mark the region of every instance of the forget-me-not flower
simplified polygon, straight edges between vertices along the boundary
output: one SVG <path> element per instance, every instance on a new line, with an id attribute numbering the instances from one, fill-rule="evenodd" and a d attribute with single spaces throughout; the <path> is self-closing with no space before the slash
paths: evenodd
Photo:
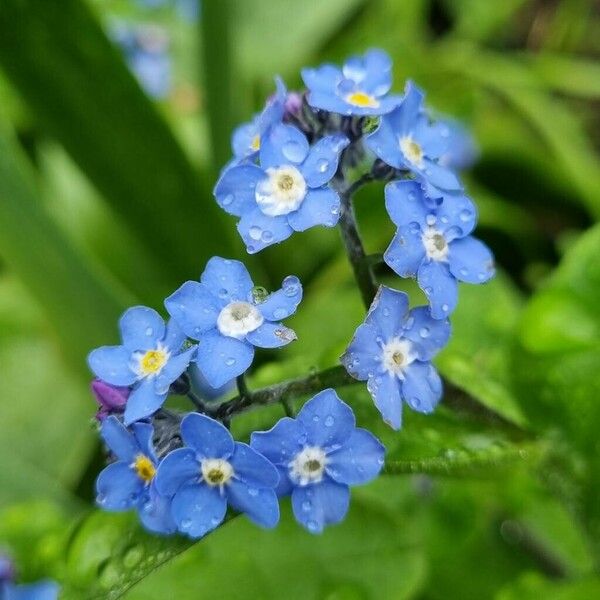
<path id="1" fill-rule="evenodd" d="M 335 134 L 321 138 L 311 148 L 304 133 L 292 125 L 278 124 L 271 127 L 261 138 L 260 151 L 260 165 L 243 164 L 226 169 L 222 174 L 214 190 L 218 204 L 228 213 L 240 217 L 237 227 L 249 253 L 256 253 L 268 246 L 285 240 L 295 231 L 300 232 L 317 225 L 332 227 L 339 221 L 340 203 L 339 194 L 328 185 L 337 170 L 340 153 L 350 142 L 344 134 Z"/>
<path id="2" fill-rule="evenodd" d="M 148 417 L 158 410 L 166 399 L 170 385 L 184 372 L 195 352 L 195 347 L 181 349 L 186 336 L 176 323 L 171 320 L 166 326 L 164 321 L 155 310 L 141 305 L 129 309 L 124 313 L 119 322 L 123 345 L 101 347 L 92 351 L 88 357 L 89 366 L 95 375 L 103 381 L 116 386 L 134 386 L 127 402 L 124 418 L 126 424 Z"/>
<path id="3" fill-rule="evenodd" d="M 450 132 L 448 125 L 444 123 L 432 123 L 422 107 L 423 93 L 411 82 L 407 82 L 406 93 L 400 105 L 391 112 L 381 118 L 378 128 L 364 140 L 366 144 L 382 161 L 395 168 L 410 170 L 420 179 L 428 182 L 439 189 L 452 191 L 462 189 L 461 183 L 453 171 L 439 160 L 447 151 Z"/>
<path id="4" fill-rule="evenodd" d="M 436 370 L 430 362 L 434 355 L 447 343 L 450 333 L 449 321 L 432 319 L 428 307 L 418 307 L 409 311 L 409 303 L 407 294 L 381 285 L 363 324 L 358 327 L 351 342 L 341 360 L 349 374 L 359 380 L 366 380 L 368 389 L 384 420 L 394 429 L 400 429 L 402 421 L 402 402 L 406 402 L 413 410 L 424 413 L 431 413 L 442 396 L 442 382 Z"/>
<path id="5" fill-rule="evenodd" d="M 367 115 L 382 115 L 390 112 L 402 99 L 398 95 L 387 95 L 392 85 L 392 62 L 388 54 L 379 49 L 370 49 L 362 56 L 354 56 L 348 59 L 341 69 L 333 64 L 325 64 L 315 68 L 306 68 L 302 70 L 302 78 L 309 91 L 308 102 L 312 107 L 344 115 L 362 116 Z"/>
<path id="6" fill-rule="evenodd" d="M 58 584 L 51 580 L 45 580 L 30 584 L 16 584 L 10 581 L 4 581 L 0 580 L 0 600 L 57 600 L 60 588 Z"/>
<path id="7" fill-rule="evenodd" d="M 98 506 L 105 510 L 120 512 L 136 508 L 142 523 L 150 532 L 172 534 L 176 528 L 169 511 L 168 499 L 160 496 L 156 490 L 155 479 L 158 462 L 152 439 L 154 430 L 151 425 L 144 423 L 134 423 L 131 427 L 131 431 L 124 427 L 115 416 L 109 416 L 104 421 L 101 428 L 101 435 L 107 446 L 115 456 L 117 460 L 109 465 L 99 474 L 96 484 Z"/>
<path id="8" fill-rule="evenodd" d="M 278 77 L 276 79 L 276 92 L 273 97 L 268 100 L 264 109 L 250 121 L 239 126 L 234 131 L 232 137 L 232 148 L 236 162 L 257 157 L 260 149 L 262 137 L 271 126 L 281 122 L 284 114 L 287 91 L 282 79 Z"/>
<path id="9" fill-rule="evenodd" d="M 470 199 L 461 194 L 447 194 L 439 206 L 427 197 L 418 182 L 405 180 L 390 182 L 385 189 L 385 199 L 387 211 L 398 230 L 384 256 L 385 261 L 400 277 L 415 277 L 430 302 L 432 316 L 437 319 L 446 318 L 455 309 L 458 298 L 458 281 L 477 284 L 488 281 L 495 273 L 492 253 L 481 241 L 469 235 L 475 226 L 477 218 L 476 208 Z"/>
<path id="10" fill-rule="evenodd" d="M 284 280 L 281 289 L 265 297 L 255 295 L 254 285 L 245 266 L 240 261 L 214 257 L 208 262 L 199 282 L 188 281 L 164 301 L 167 311 L 189 337 L 199 341 L 196 359 L 198 367 L 211 387 L 218 388 L 247 370 L 254 359 L 254 347 L 275 348 L 283 346 L 296 339 L 296 334 L 279 322 L 294 313 L 302 298 L 302 287 L 297 277 L 289 276 Z"/>
<path id="11" fill-rule="evenodd" d="M 204 415 L 190 413 L 181 422 L 181 435 L 186 447 L 174 450 L 163 459 L 158 470 L 156 484 L 160 493 L 171 498 L 171 512 L 179 531 L 193 538 L 201 537 L 218 526 L 224 519 L 228 504 L 238 511 L 244 513 L 256 524 L 269 528 L 274 527 L 279 519 L 279 506 L 275 491 L 279 478 L 277 471 L 269 461 L 246 444 L 234 441 L 228 430 L 220 423 Z"/>
<path id="12" fill-rule="evenodd" d="M 271 461 L 279 472 L 280 480 L 277 492 L 279 496 L 291 494 L 293 512 L 298 522 L 312 533 L 320 533 L 326 525 L 338 523 L 344 519 L 349 507 L 350 494 L 349 487 L 365 483 L 375 478 L 383 468 L 385 448 L 368 430 L 356 428 L 353 410 L 339 398 L 333 389 L 325 389 L 306 403 L 294 419 L 287 417 L 282 419 L 269 431 L 252 433 L 251 446 Z"/>

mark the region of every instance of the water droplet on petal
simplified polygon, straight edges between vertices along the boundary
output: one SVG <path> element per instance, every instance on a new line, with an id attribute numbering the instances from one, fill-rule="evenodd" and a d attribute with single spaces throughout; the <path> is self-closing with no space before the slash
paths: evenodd
<path id="1" fill-rule="evenodd" d="M 316 166 L 317 170 L 321 173 L 323 173 L 328 169 L 329 165 L 329 161 L 325 159 L 319 159 L 317 162 Z"/>
<path id="2" fill-rule="evenodd" d="M 303 502 L 301 506 L 303 511 L 308 512 L 310 511 L 312 507 L 312 503 L 308 500 Z"/>
<path id="3" fill-rule="evenodd" d="M 227 206 L 231 205 L 234 199 L 234 197 L 232 194 L 228 194 L 221 201 L 223 206 Z"/>
<path id="4" fill-rule="evenodd" d="M 257 241 L 260 240 L 262 235 L 263 231 L 260 227 L 256 226 L 251 226 L 249 230 L 249 235 L 252 239 Z"/>
<path id="5" fill-rule="evenodd" d="M 324 422 L 325 426 L 330 427 L 334 425 L 335 419 L 332 415 L 329 415 L 325 418 Z"/>
<path id="6" fill-rule="evenodd" d="M 145 331 L 146 336 L 152 336 L 153 334 L 153 328 L 151 327 L 147 327 Z"/>
<path id="7" fill-rule="evenodd" d="M 304 150 L 303 146 L 299 143 L 294 141 L 289 141 L 282 146 L 282 152 L 286 159 L 294 163 L 300 163 L 304 157 Z"/>
<path id="8" fill-rule="evenodd" d="M 255 488 L 250 488 L 250 486 L 247 490 L 249 496 L 256 497 L 258 494 L 258 490 Z"/>
<path id="9" fill-rule="evenodd" d="M 233 357 L 230 357 L 225 360 L 225 364 L 228 366 L 232 366 L 234 365 L 236 361 Z"/>
<path id="10" fill-rule="evenodd" d="M 266 243 L 270 242 L 273 238 L 274 237 L 272 232 L 267 230 L 265 230 L 262 232 L 261 239 L 262 241 Z"/>
<path id="11" fill-rule="evenodd" d="M 425 338 L 429 337 L 430 333 L 430 331 L 428 327 L 422 327 L 419 332 L 419 333 L 422 338 Z"/>

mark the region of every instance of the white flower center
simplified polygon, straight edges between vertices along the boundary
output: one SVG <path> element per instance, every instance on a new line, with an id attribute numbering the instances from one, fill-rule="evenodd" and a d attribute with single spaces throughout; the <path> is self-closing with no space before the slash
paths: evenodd
<path id="1" fill-rule="evenodd" d="M 221 487 L 228 483 L 230 479 L 234 476 L 234 471 L 232 465 L 227 461 L 223 459 L 216 459 L 204 459 L 201 463 L 201 471 L 202 477 L 206 484 L 212 487 L 220 486 Z"/>
<path id="2" fill-rule="evenodd" d="M 382 353 L 382 363 L 385 369 L 391 374 L 403 378 L 403 370 L 414 361 L 416 357 L 412 351 L 411 343 L 408 340 L 397 338 L 392 339 L 383 346 Z"/>
<path id="3" fill-rule="evenodd" d="M 422 241 L 428 258 L 437 261 L 447 261 L 449 250 L 448 244 L 442 232 L 430 226 L 422 233 Z"/>
<path id="4" fill-rule="evenodd" d="M 424 154 L 420 145 L 412 139 L 411 135 L 400 138 L 399 143 L 401 151 L 407 160 L 418 168 L 423 168 L 423 158 Z"/>
<path id="5" fill-rule="evenodd" d="M 256 200 L 262 212 L 269 216 L 275 216 L 287 214 L 298 209 L 306 195 L 307 187 L 305 179 L 296 167 L 288 165 L 283 167 L 266 169 L 268 177 L 259 182 L 256 187 Z"/>
<path id="6" fill-rule="evenodd" d="M 255 330 L 262 325 L 264 318 L 257 308 L 253 305 L 247 302 L 232 302 L 222 309 L 217 319 L 217 326 L 221 334 L 239 339 L 243 338 L 248 333 Z"/>
<path id="7" fill-rule="evenodd" d="M 289 464 L 289 473 L 292 480 L 302 486 L 312 483 L 319 483 L 322 479 L 328 459 L 324 451 L 320 447 L 308 446 L 299 452 Z"/>
<path id="8" fill-rule="evenodd" d="M 155 376 L 159 374 L 169 359 L 170 355 L 169 351 L 159 342 L 156 348 L 145 352 L 139 352 L 134 355 L 134 359 L 133 370 L 141 377 Z"/>

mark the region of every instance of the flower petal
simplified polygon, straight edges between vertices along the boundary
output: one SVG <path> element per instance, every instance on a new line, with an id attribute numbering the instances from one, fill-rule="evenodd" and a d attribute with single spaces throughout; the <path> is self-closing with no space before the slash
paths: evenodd
<path id="1" fill-rule="evenodd" d="M 410 226 L 401 226 L 398 230 L 384 254 L 384 262 L 395 272 L 402 277 L 415 277 L 421 264 L 424 259 L 426 254 L 424 245 L 422 239 L 422 231 L 411 224 Z"/>
<path id="2" fill-rule="evenodd" d="M 151 485 L 148 491 L 148 496 L 145 502 L 141 504 L 138 510 L 141 523 L 149 532 L 168 535 L 176 533 L 177 527 L 171 513 L 171 499 L 164 496 L 159 495 L 154 485 Z"/>
<path id="3" fill-rule="evenodd" d="M 134 389 L 128 399 L 125 410 L 124 417 L 125 424 L 129 425 L 134 422 L 148 417 L 155 413 L 164 403 L 168 393 L 156 393 L 154 380 L 150 378 L 146 378 Z"/>
<path id="4" fill-rule="evenodd" d="M 375 436 L 365 429 L 357 428 L 343 447 L 329 454 L 326 470 L 329 476 L 339 483 L 350 485 L 363 484 L 377 477 L 384 465 L 385 448 Z"/>
<path id="5" fill-rule="evenodd" d="M 275 527 L 279 521 L 280 513 L 278 500 L 274 489 L 270 488 L 254 488 L 241 481 L 231 480 L 226 488 L 227 499 L 232 507 L 239 512 L 246 514 L 253 522 L 262 527 L 271 528 Z"/>
<path id="6" fill-rule="evenodd" d="M 282 288 L 268 295 L 263 302 L 257 304 L 257 307 L 265 319 L 272 321 L 278 321 L 294 314 L 303 297 L 303 289 L 302 285 L 297 277 L 292 275 L 285 278 L 282 283 Z"/>
<path id="7" fill-rule="evenodd" d="M 171 512 L 179 531 L 194 539 L 202 537 L 220 525 L 225 516 L 227 508 L 227 500 L 219 494 L 218 488 L 200 484 L 189 484 L 183 486 L 174 496 L 171 505 Z"/>
<path id="8" fill-rule="evenodd" d="M 297 339 L 297 335 L 293 330 L 278 323 L 269 322 L 265 321 L 260 327 L 246 335 L 246 341 L 257 347 L 264 348 L 276 348 L 284 346 Z"/>
<path id="9" fill-rule="evenodd" d="M 252 448 L 265 457 L 272 463 L 278 466 L 282 466 L 286 468 L 289 463 L 302 447 L 306 439 L 306 433 L 303 426 L 296 420 L 289 417 L 284 417 L 277 422 L 270 430 L 254 432 L 251 435 L 251 440 L 250 444 Z"/>
<path id="10" fill-rule="evenodd" d="M 416 361 L 407 367 L 404 373 L 404 380 L 402 383 L 402 393 L 406 402 L 413 410 L 423 413 L 431 413 L 441 398 L 442 394 L 442 382 L 436 370 L 430 363 Z"/>
<path id="11" fill-rule="evenodd" d="M 171 384 L 185 371 L 196 353 L 197 346 L 193 346 L 180 353 L 170 357 L 167 363 L 162 369 L 155 379 L 155 389 L 157 393 L 167 393 Z"/>
<path id="12" fill-rule="evenodd" d="M 180 426 L 182 438 L 185 444 L 193 449 L 201 458 L 221 458 L 226 459 L 230 457 L 234 451 L 234 441 L 229 431 L 222 424 L 207 416 L 196 413 L 189 413 L 182 421 Z"/>
<path id="13" fill-rule="evenodd" d="M 172 497 L 185 483 L 197 483 L 200 479 L 200 465 L 194 450 L 190 448 L 178 448 L 167 454 L 158 466 L 157 472 L 154 481 L 158 493 L 163 496 L 168 497 Z"/>
<path id="14" fill-rule="evenodd" d="M 109 416 L 103 422 L 100 430 L 100 434 L 106 445 L 111 451 L 120 461 L 131 462 L 140 451 L 140 447 L 134 435 L 129 431 L 125 427 L 115 416 Z"/>
<path id="15" fill-rule="evenodd" d="M 377 294 L 369 309 L 365 322 L 371 324 L 384 339 L 383 341 L 387 341 L 395 337 L 400 333 L 409 304 L 408 296 L 403 292 L 381 285 L 378 290 Z"/>
<path id="16" fill-rule="evenodd" d="M 449 270 L 448 264 L 436 261 L 424 261 L 419 268 L 417 276 L 419 285 L 429 300 L 431 307 L 431 314 L 434 319 L 443 319 L 452 313 L 456 306 L 458 298 L 458 292 L 456 280 Z"/>
<path id="17" fill-rule="evenodd" d="M 279 475 L 277 471 L 270 461 L 248 445 L 240 442 L 235 442 L 235 448 L 230 460 L 234 469 L 235 477 L 249 486 L 259 488 L 274 488 L 278 485 L 279 479 Z"/>
<path id="18" fill-rule="evenodd" d="M 295 231 L 301 232 L 318 225 L 329 227 L 335 226 L 339 220 L 340 212 L 340 198 L 338 193 L 333 189 L 326 187 L 315 189 L 309 189 L 303 201 L 298 210 L 291 213 L 287 216 L 289 224 Z"/>
<path id="19" fill-rule="evenodd" d="M 122 339 L 124 347 L 131 351 L 152 349 L 156 347 L 158 341 L 163 339 L 165 332 L 165 324 L 163 319 L 154 309 L 143 306 L 135 306 L 127 310 L 121 317 L 119 323 Z"/>
<path id="20" fill-rule="evenodd" d="M 44 580 L 31 584 L 7 585 L 3 587 L 0 583 L 0 591 L 6 592 L 6 596 L 2 596 L 3 600 L 57 600 L 60 590 L 60 586 L 55 582 L 51 580 Z"/>
<path id="21" fill-rule="evenodd" d="M 111 511 L 125 511 L 137 505 L 144 488 L 143 482 L 136 474 L 127 462 L 117 462 L 109 465 L 100 473 L 96 482 L 97 500 L 98 506 L 104 510 Z"/>
<path id="22" fill-rule="evenodd" d="M 456 174 L 449 168 L 428 159 L 424 159 L 425 167 L 418 172 L 429 182 L 433 185 L 443 190 L 457 191 L 462 189 L 462 185 Z"/>
<path id="23" fill-rule="evenodd" d="M 392 81 L 392 62 L 388 54 L 382 50 L 378 49 L 370 49 L 364 54 L 364 58 L 359 56 L 348 59 L 344 65 L 343 70 L 344 76 L 352 79 L 360 84 L 361 89 L 370 94 L 376 96 L 381 96 L 387 93 L 391 89 Z"/>
<path id="24" fill-rule="evenodd" d="M 350 436 L 355 426 L 355 418 L 352 409 L 338 397 L 337 393 L 332 389 L 325 389 L 306 402 L 298 414 L 296 419 L 304 426 L 307 436 L 307 444 L 322 447 L 327 447 L 344 443 Z"/>
<path id="25" fill-rule="evenodd" d="M 454 232 L 454 235 L 446 235 L 447 238 L 453 239 L 457 237 L 463 237 L 469 234 L 475 227 L 477 220 L 477 210 L 474 204 L 468 197 L 461 193 L 446 193 L 442 202 L 435 212 L 439 228 L 450 234 Z"/>
<path id="26" fill-rule="evenodd" d="M 316 91 L 323 92 L 327 94 L 334 94 L 340 81 L 344 78 L 342 72 L 337 66 L 330 64 L 324 64 L 316 68 L 305 68 L 301 70 L 301 76 L 307 88 L 312 92 Z"/>
<path id="27" fill-rule="evenodd" d="M 220 310 L 220 304 L 217 299 L 206 286 L 201 283 L 193 281 L 187 281 L 165 300 L 165 308 L 189 338 L 198 339 L 205 332 L 215 327 Z"/>
<path id="28" fill-rule="evenodd" d="M 246 371 L 252 363 L 254 356 L 254 347 L 245 341 L 221 335 L 216 329 L 202 335 L 200 341 L 197 352 L 196 361 L 200 370 L 211 387 L 218 388 Z"/>
<path id="29" fill-rule="evenodd" d="M 293 488 L 292 497 L 292 507 L 296 520 L 310 532 L 314 534 L 321 533 L 326 525 L 338 523 L 342 521 L 346 515 L 349 507 L 350 496 L 349 487 L 326 479 L 319 484 Z"/>
<path id="30" fill-rule="evenodd" d="M 232 135 L 232 148 L 235 158 L 246 158 L 251 156 L 257 152 L 253 145 L 255 138 L 260 135 L 258 123 L 258 119 L 255 118 L 250 122 L 245 123 L 235 128 Z"/>
<path id="31" fill-rule="evenodd" d="M 241 216 L 246 212 L 256 207 L 255 194 L 256 184 L 267 176 L 262 169 L 254 165 L 246 164 L 242 164 L 224 170 L 214 189 L 214 195 L 220 207 L 230 214 L 237 216 Z"/>
<path id="32" fill-rule="evenodd" d="M 446 319 L 433 319 L 429 307 L 421 306 L 411 310 L 404 325 L 404 331 L 403 336 L 413 342 L 413 347 L 417 350 L 418 354 L 419 360 L 426 361 L 431 360 L 447 343 L 449 339 L 451 331 L 450 322 Z"/>
<path id="33" fill-rule="evenodd" d="M 92 351 L 88 356 L 88 364 L 93 373 L 100 379 L 109 384 L 119 386 L 126 386 L 131 385 L 137 380 L 138 376 L 130 369 L 131 352 L 122 346 L 103 346 Z"/>
<path id="34" fill-rule="evenodd" d="M 400 430 L 402 423 L 402 404 L 400 392 L 400 382 L 396 377 L 386 372 L 386 373 L 373 377 L 368 380 L 367 387 L 377 408 L 381 414 L 385 422 L 394 430 Z"/>
<path id="35" fill-rule="evenodd" d="M 488 247 L 481 241 L 471 236 L 456 240 L 450 244 L 450 253 L 449 257 L 450 271 L 457 279 L 464 282 L 476 284 L 485 282 L 495 275 L 494 259 L 492 254 Z"/>
<path id="36" fill-rule="evenodd" d="M 278 167 L 286 165 L 300 165 L 307 157 L 309 150 L 309 145 L 305 135 L 298 129 L 292 125 L 282 124 L 276 124 L 268 129 L 262 137 L 260 151 L 260 163 L 262 168 Z"/>
<path id="37" fill-rule="evenodd" d="M 163 343 L 171 353 L 179 351 L 187 337 L 185 333 L 174 319 L 170 318 L 167 324 L 165 335 L 163 339 Z"/>
<path id="38" fill-rule="evenodd" d="M 399 145 L 399 138 L 393 126 L 392 118 L 400 108 L 396 108 L 390 113 L 381 118 L 379 125 L 375 131 L 365 137 L 365 145 L 379 158 L 390 166 L 397 168 L 405 168 L 404 158 Z"/>
<path id="39" fill-rule="evenodd" d="M 382 352 L 381 346 L 377 343 L 376 339 L 379 334 L 374 326 L 368 323 L 362 323 L 356 330 L 352 340 L 340 360 L 350 375 L 359 380 L 366 380 L 380 369 L 380 359 Z"/>
<path id="40" fill-rule="evenodd" d="M 293 231 L 289 224 L 287 215 L 271 216 L 266 215 L 257 207 L 245 213 L 237 224 L 238 231 L 246 245 L 247 252 L 250 254 L 256 253 L 269 246 L 283 241 L 292 235 Z"/>
<path id="41" fill-rule="evenodd" d="M 344 134 L 338 133 L 339 134 L 329 135 L 322 138 L 311 147 L 308 155 L 301 167 L 301 171 L 309 188 L 317 188 L 322 186 L 329 182 L 337 171 L 339 158 L 342 151 L 349 145 L 350 141 Z"/>
<path id="42" fill-rule="evenodd" d="M 224 306 L 233 301 L 248 301 L 249 296 L 254 285 L 248 272 L 244 264 L 238 260 L 226 259 L 215 256 L 209 260 L 201 277 L 200 281 L 221 300 L 221 305 Z"/>
<path id="43" fill-rule="evenodd" d="M 405 94 L 401 103 L 388 117 L 392 125 L 397 137 L 399 137 L 403 134 L 411 133 L 422 113 L 422 109 L 424 94 L 410 79 L 406 84 L 405 89 Z"/>
<path id="44" fill-rule="evenodd" d="M 385 203 L 388 214 L 395 225 L 399 227 L 408 226 L 415 223 L 419 226 L 418 229 L 424 229 L 426 226 L 426 218 L 430 211 L 426 205 L 423 196 L 423 190 L 418 182 L 411 180 L 400 180 L 388 183 L 385 187 Z"/>
<path id="45" fill-rule="evenodd" d="M 135 423 L 131 426 L 138 450 L 138 454 L 139 452 L 152 459 L 156 464 L 157 460 L 153 445 L 153 438 L 154 430 L 153 426 L 147 423 Z M 119 457 L 120 460 L 131 460 L 135 457 L 133 456 L 127 459 Z"/>

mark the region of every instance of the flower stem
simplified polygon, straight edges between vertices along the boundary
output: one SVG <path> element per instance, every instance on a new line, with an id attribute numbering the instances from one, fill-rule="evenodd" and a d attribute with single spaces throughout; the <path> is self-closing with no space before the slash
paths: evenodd
<path id="1" fill-rule="evenodd" d="M 194 405 L 198 412 L 205 414 L 209 412 L 208 408 L 204 402 L 192 391 L 189 389 L 186 395 L 191 401 Z"/>
<path id="2" fill-rule="evenodd" d="M 366 259 L 366 255 L 358 229 L 352 203 L 352 192 L 359 187 L 355 184 L 358 184 L 362 178 L 353 184 L 344 192 L 340 193 L 341 201 L 341 209 L 339 223 L 340 230 L 348 258 L 351 264 L 355 278 L 359 288 L 364 305 L 368 309 L 375 296 L 377 289 L 377 285 L 371 269 L 371 265 Z"/>

